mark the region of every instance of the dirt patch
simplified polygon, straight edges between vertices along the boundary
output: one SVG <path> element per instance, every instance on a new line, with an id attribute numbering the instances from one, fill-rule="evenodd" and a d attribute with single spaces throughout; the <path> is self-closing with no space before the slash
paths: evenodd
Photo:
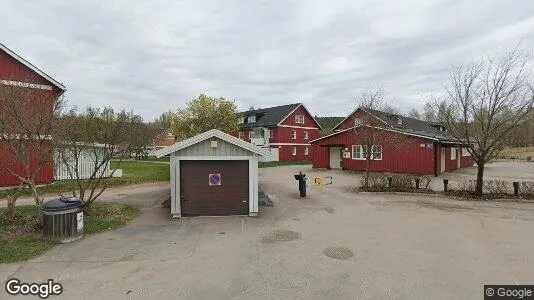
<path id="1" fill-rule="evenodd" d="M 301 238 L 301 234 L 297 232 L 293 231 L 285 230 L 276 230 L 272 232 L 267 234 L 266 234 L 261 237 L 262 242 L 267 243 L 273 243 L 279 241 L 290 241 L 294 240 L 299 239 Z"/>
<path id="2" fill-rule="evenodd" d="M 324 249 L 323 252 L 325 255 L 331 258 L 340 259 L 345 259 L 345 260 L 350 258 L 353 257 L 353 252 L 349 249 L 345 247 L 335 246 L 333 247 L 329 247 Z"/>
<path id="3" fill-rule="evenodd" d="M 473 210 L 474 208 L 467 206 L 456 204 L 449 203 L 431 202 L 417 201 L 416 204 L 421 207 L 437 209 L 443 211 L 454 211 L 469 210 Z"/>
<path id="4" fill-rule="evenodd" d="M 322 209 L 322 210 L 330 214 L 332 214 L 336 211 L 331 207 L 325 207 L 323 208 Z"/>

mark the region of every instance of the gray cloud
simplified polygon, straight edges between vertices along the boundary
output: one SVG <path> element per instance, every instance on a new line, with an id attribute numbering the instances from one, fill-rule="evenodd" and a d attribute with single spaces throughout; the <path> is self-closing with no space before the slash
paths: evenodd
<path id="1" fill-rule="evenodd" d="M 343 115 L 355 108 L 355 99 L 362 88 L 372 85 L 383 85 L 391 102 L 401 109 L 421 108 L 427 95 L 441 91 L 451 65 L 463 63 L 515 46 L 521 39 L 523 48 L 534 49 L 534 2 L 528 1 L 471 1 L 385 2 L 379 5 L 365 3 L 290 1 L 84 1 L 26 1 L 4 2 L 0 13 L 2 42 L 66 85 L 68 102 L 79 106 L 92 105 L 132 109 L 150 120 L 164 111 L 177 108 L 200 93 L 234 99 L 243 110 L 251 106 L 264 107 L 302 101 L 317 115 Z"/>

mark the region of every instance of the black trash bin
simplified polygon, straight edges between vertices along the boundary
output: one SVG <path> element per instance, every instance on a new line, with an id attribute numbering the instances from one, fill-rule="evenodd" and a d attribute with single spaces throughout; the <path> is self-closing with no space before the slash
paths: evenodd
<path id="1" fill-rule="evenodd" d="M 48 241 L 66 243 L 81 239 L 83 236 L 83 203 L 81 200 L 74 198 L 61 197 L 61 198 L 44 203 L 41 208 L 43 232 L 43 238 Z"/>

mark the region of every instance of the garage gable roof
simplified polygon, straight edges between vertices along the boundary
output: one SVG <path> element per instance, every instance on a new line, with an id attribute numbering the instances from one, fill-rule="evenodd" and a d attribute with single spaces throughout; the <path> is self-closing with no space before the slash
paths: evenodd
<path id="1" fill-rule="evenodd" d="M 203 133 L 182 141 L 178 142 L 173 145 L 160 150 L 155 153 L 158 158 L 164 156 L 168 155 L 175 152 L 201 142 L 208 139 L 215 137 L 234 145 L 244 149 L 262 156 L 266 157 L 270 156 L 270 152 L 245 141 L 225 133 L 221 131 L 216 129 L 212 129 Z"/>

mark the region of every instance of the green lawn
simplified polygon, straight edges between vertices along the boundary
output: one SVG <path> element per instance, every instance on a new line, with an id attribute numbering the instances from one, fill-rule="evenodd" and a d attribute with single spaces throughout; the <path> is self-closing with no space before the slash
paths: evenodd
<path id="1" fill-rule="evenodd" d="M 111 169 L 123 169 L 123 176 L 120 178 L 113 178 L 109 186 L 113 187 L 152 182 L 164 182 L 170 180 L 169 165 L 165 163 L 150 161 L 134 161 L 129 160 L 121 162 L 115 161 L 111 161 Z M 60 181 L 57 181 L 52 184 L 37 188 L 40 194 L 57 194 L 61 193 L 68 194 L 75 185 L 75 182 L 70 180 L 64 180 Z M 311 164 L 311 161 L 296 161 L 292 162 L 259 162 L 259 168 L 283 166 L 288 165 L 302 165 Z M 0 190 L 0 199 L 6 198 L 12 190 Z M 21 192 L 22 195 L 30 195 L 31 193 L 30 189 L 26 189 Z"/>
<path id="2" fill-rule="evenodd" d="M 527 160 L 530 156 L 530 160 L 534 160 L 534 147 L 516 147 L 514 148 L 506 148 L 499 154 L 499 158 L 504 158 L 508 159 L 513 158 L 511 157 Z"/>
<path id="3" fill-rule="evenodd" d="M 9 263 L 27 260 L 40 255 L 44 253 L 56 245 L 42 240 L 40 225 L 38 221 L 36 206 L 20 206 L 16 208 L 17 216 L 15 220 L 11 221 L 6 220 L 5 216 L 6 208 L 0 208 L 0 263 Z M 90 207 L 85 209 L 84 222 L 84 234 L 93 234 L 118 228 L 124 225 L 135 217 L 138 213 L 138 209 L 133 206 L 118 204 L 93 203 Z"/>
<path id="4" fill-rule="evenodd" d="M 169 164 L 149 162 L 127 161 L 117 162 L 119 161 L 111 161 L 111 168 L 113 169 L 117 168 L 123 170 L 123 176 L 120 178 L 113 178 L 110 184 L 111 187 L 151 182 L 170 181 Z M 42 194 L 47 194 L 66 193 L 70 192 L 75 185 L 75 182 L 70 180 L 64 180 L 60 181 L 57 181 L 52 184 L 40 187 L 37 190 Z M 5 198 L 11 191 L 9 190 L 0 190 L 0 199 Z M 28 189 L 22 192 L 23 195 L 30 195 L 31 191 Z"/>

